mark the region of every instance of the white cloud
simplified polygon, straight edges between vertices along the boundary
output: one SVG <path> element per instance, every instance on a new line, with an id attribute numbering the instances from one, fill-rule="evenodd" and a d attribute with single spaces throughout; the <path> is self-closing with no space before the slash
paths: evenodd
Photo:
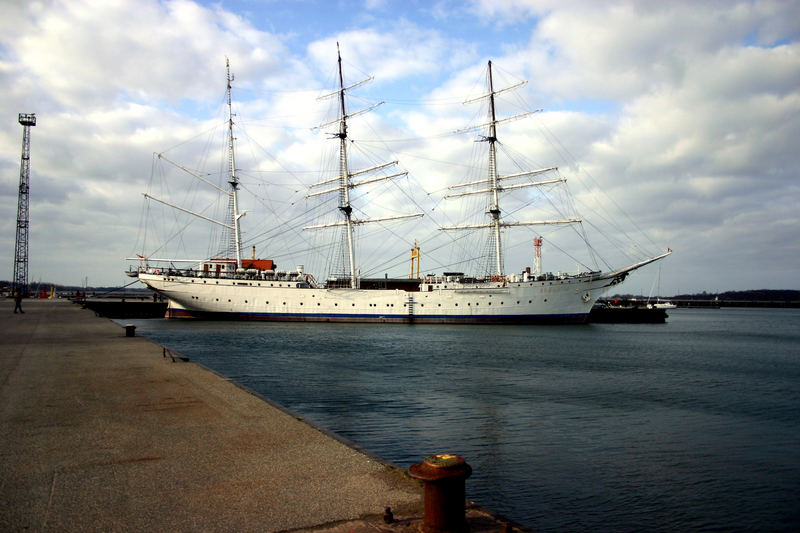
<path id="1" fill-rule="evenodd" d="M 340 43 L 345 75 L 351 78 L 351 82 L 359 81 L 368 75 L 374 75 L 377 81 L 382 84 L 395 80 L 435 74 L 441 70 L 443 64 L 452 67 L 464 58 L 462 54 L 451 55 L 450 52 L 454 44 L 451 40 L 445 39 L 437 32 L 421 28 L 406 21 L 400 20 L 395 30 L 390 32 L 371 28 L 346 31 L 334 36 L 311 43 L 308 50 L 309 55 L 317 67 L 324 72 L 332 71 L 335 64 L 335 41 Z"/>

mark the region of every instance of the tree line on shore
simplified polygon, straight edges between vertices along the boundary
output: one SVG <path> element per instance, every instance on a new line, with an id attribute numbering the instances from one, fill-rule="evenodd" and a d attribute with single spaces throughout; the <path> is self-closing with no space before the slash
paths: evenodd
<path id="1" fill-rule="evenodd" d="M 757 290 L 733 291 L 728 291 L 716 293 L 711 293 L 704 291 L 700 293 L 675 295 L 667 298 L 671 300 L 704 301 L 710 301 L 714 300 L 722 302 L 771 302 L 794 303 L 800 302 L 800 290 L 779 290 L 759 289 Z M 649 297 L 627 294 L 623 295 L 616 295 L 613 297 L 628 299 L 646 299 Z M 650 297 L 651 300 L 656 298 Z"/>

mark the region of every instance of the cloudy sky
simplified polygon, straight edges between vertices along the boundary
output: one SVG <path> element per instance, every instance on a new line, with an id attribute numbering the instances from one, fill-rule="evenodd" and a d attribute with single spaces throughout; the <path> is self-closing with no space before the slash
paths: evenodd
<path id="1" fill-rule="evenodd" d="M 528 119 L 509 122 L 499 137 L 511 155 L 534 166 L 560 166 L 588 234 L 598 233 L 594 251 L 615 267 L 670 248 L 674 255 L 633 275 L 623 290 L 647 293 L 658 282 L 661 294 L 752 289 L 800 289 L 800 3 L 789 0 L 629 2 L 527 0 L 417 1 L 363 0 L 199 1 L 179 0 L 0 0 L 0 74 L 4 88 L 0 116 L 0 279 L 12 278 L 22 131 L 17 113 L 36 112 L 38 122 L 31 135 L 30 281 L 115 286 L 128 283 L 125 258 L 140 253 L 206 254 L 208 226 L 171 216 L 168 222 L 151 220 L 162 212 L 140 194 L 162 192 L 209 207 L 204 195 L 155 164 L 153 153 L 163 153 L 194 169 L 219 167 L 220 151 L 209 144 L 224 138 L 225 58 L 231 61 L 242 181 L 252 199 L 242 198 L 246 253 L 255 244 L 259 256 L 274 257 L 282 266 L 326 264 L 308 251 L 319 240 L 291 227 L 317 205 L 305 197 L 330 144 L 326 130 L 310 130 L 326 120 L 324 103 L 316 98 L 335 86 L 336 42 L 340 42 L 347 84 L 373 74 L 376 79 L 354 91 L 353 109 L 385 101 L 350 132 L 378 157 L 398 159 L 410 175 L 371 194 L 379 216 L 394 208 L 425 212 L 426 230 L 402 224 L 358 248 L 364 275 L 407 275 L 409 245 L 420 241 L 423 273 L 462 269 L 456 256 L 443 251 L 448 243 L 465 251 L 463 242 L 432 227 L 463 221 L 441 198 L 449 186 L 464 180 L 471 151 L 486 148 L 475 132 L 455 135 L 452 131 L 482 120 L 464 100 L 481 94 L 488 59 L 495 64 L 496 84 L 528 83 L 502 99 L 504 116 L 528 109 L 543 109 Z M 574 270 L 577 261 L 558 240 L 566 232 L 545 227 L 544 269 Z M 506 271 L 518 271 L 531 263 L 530 230 L 518 245 L 509 234 Z M 158 238 L 173 242 L 174 249 L 154 245 Z"/>

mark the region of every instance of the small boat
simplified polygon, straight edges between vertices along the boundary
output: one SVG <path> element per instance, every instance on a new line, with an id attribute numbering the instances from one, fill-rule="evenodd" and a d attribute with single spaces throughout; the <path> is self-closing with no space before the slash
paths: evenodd
<path id="1" fill-rule="evenodd" d="M 665 323 L 668 316 L 665 308 L 657 308 L 652 305 L 638 305 L 634 302 L 629 302 L 621 304 L 615 304 L 608 302 L 598 302 L 593 307 L 589 316 L 589 322 L 594 323 Z"/>
<path id="2" fill-rule="evenodd" d="M 678 306 L 673 303 L 665 300 L 664 301 L 660 300 L 653 304 L 652 303 L 652 307 L 659 309 L 674 309 Z"/>

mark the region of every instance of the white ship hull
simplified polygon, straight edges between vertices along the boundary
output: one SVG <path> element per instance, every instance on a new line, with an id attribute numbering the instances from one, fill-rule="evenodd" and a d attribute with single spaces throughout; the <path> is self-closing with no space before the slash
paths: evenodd
<path id="1" fill-rule="evenodd" d="M 618 280 L 605 276 L 586 275 L 541 281 L 495 282 L 465 284 L 440 278 L 435 282 L 421 283 L 420 291 L 390 290 L 382 289 L 316 288 L 294 281 L 274 281 L 173 276 L 140 273 L 138 278 L 150 288 L 169 298 L 168 316 L 188 316 L 203 318 L 247 320 L 337 322 L 414 323 L 585 323 L 591 307 L 604 290 Z"/>

